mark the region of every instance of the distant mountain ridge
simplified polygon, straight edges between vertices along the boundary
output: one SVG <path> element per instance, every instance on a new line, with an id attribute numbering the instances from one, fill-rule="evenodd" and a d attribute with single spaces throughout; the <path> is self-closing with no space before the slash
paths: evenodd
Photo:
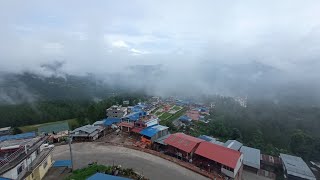
<path id="1" fill-rule="evenodd" d="M 76 100 L 98 98 L 102 98 L 108 96 L 108 93 L 112 93 L 112 88 L 110 88 L 105 84 L 100 81 L 92 75 L 82 76 L 65 75 L 64 77 L 49 76 L 49 77 L 36 74 L 28 72 L 24 72 L 26 73 L 18 74 L 8 73 L 1 76 L 0 85 L 0 104 L 17 104 L 25 102 L 31 102 L 37 100 Z"/>

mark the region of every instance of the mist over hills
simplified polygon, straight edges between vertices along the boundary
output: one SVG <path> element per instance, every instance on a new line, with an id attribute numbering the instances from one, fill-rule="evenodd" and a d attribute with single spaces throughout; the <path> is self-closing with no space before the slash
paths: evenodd
<path id="1" fill-rule="evenodd" d="M 84 75 L 69 74 L 61 70 L 64 64 L 58 63 L 42 66 L 46 71 L 39 72 L 7 73 L 2 72 L 0 80 L 0 102 L 3 104 L 17 104 L 25 102 L 30 102 L 38 100 L 95 100 L 114 95 L 114 93 L 129 92 L 139 92 L 147 95 L 172 96 L 200 97 L 204 95 L 219 95 L 235 97 L 237 96 L 246 97 L 250 100 L 261 100 L 279 103 L 299 105 L 318 106 L 320 101 L 318 94 L 319 88 L 316 83 L 295 79 L 285 72 L 276 68 L 255 61 L 245 64 L 217 64 L 208 63 L 204 61 L 196 66 L 191 68 L 185 67 L 170 69 L 170 67 L 159 64 L 153 65 L 136 65 L 126 67 L 124 71 L 114 73 L 96 74 L 88 73 Z"/>

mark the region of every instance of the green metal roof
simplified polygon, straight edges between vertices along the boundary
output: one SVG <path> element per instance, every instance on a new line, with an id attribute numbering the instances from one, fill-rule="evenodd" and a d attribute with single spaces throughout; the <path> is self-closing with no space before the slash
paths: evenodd
<path id="1" fill-rule="evenodd" d="M 63 131 L 69 130 L 69 127 L 68 122 L 60 122 L 62 123 L 57 123 L 44 126 L 42 126 L 38 128 L 38 132 L 41 134 L 42 133 L 50 133 L 54 132 L 57 133 Z"/>

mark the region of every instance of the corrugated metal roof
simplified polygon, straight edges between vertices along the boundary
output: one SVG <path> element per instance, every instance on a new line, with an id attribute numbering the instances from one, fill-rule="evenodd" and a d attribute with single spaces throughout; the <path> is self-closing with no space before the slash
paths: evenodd
<path id="1" fill-rule="evenodd" d="M 240 152 L 242 152 L 244 156 L 244 160 L 243 161 L 244 165 L 245 165 L 256 168 L 256 169 L 260 169 L 260 154 L 261 154 L 259 149 L 257 149 L 245 146 L 242 146 L 240 150 Z"/>
<path id="2" fill-rule="evenodd" d="M 96 125 L 103 125 L 104 123 L 104 121 L 102 119 L 101 121 L 97 121 L 93 123 L 94 127 Z"/>
<path id="3" fill-rule="evenodd" d="M 216 140 L 217 139 L 209 136 L 203 135 L 201 135 L 197 138 L 202 139 L 209 142 L 215 142 Z"/>
<path id="4" fill-rule="evenodd" d="M 188 153 L 190 153 L 199 143 L 205 141 L 201 139 L 200 139 L 187 135 L 183 133 L 174 133 L 176 134 L 172 134 L 163 142 L 165 143 L 172 146 L 177 148 Z"/>
<path id="5" fill-rule="evenodd" d="M 235 140 L 227 140 L 229 141 L 225 142 L 224 146 L 231 149 L 239 151 L 243 144 Z"/>
<path id="6" fill-rule="evenodd" d="M 86 179 L 89 180 L 130 180 L 130 179 L 118 176 L 114 176 L 106 174 L 101 173 L 97 173 L 93 175 Z"/>
<path id="7" fill-rule="evenodd" d="M 142 111 L 139 110 L 139 111 L 131 113 L 124 117 L 125 118 L 129 119 L 131 121 L 135 121 L 139 120 L 139 118 L 146 115 L 146 112 Z"/>
<path id="8" fill-rule="evenodd" d="M 195 152 L 195 154 L 196 154 L 222 164 L 229 167 L 234 169 L 241 155 L 242 154 L 238 151 L 224 147 L 224 146 L 217 145 L 209 142 L 203 141 L 205 142 L 201 142 Z"/>
<path id="9" fill-rule="evenodd" d="M 158 125 L 154 125 L 156 126 L 151 126 L 142 130 L 140 133 L 142 135 L 144 135 L 148 137 L 152 137 L 158 133 L 160 131 L 162 131 L 169 128 L 166 126 Z"/>
<path id="10" fill-rule="evenodd" d="M 2 177 L 0 177 L 0 180 L 10 180 L 10 179 Z"/>
<path id="11" fill-rule="evenodd" d="M 53 165 L 53 167 L 71 167 L 71 160 L 56 160 Z"/>
<path id="12" fill-rule="evenodd" d="M 301 157 L 294 156 L 281 153 L 280 156 L 288 174 L 298 177 L 303 178 L 310 180 L 316 180 L 315 176 L 314 175 L 310 169 Z"/>
<path id="13" fill-rule="evenodd" d="M 224 146 L 224 143 L 220 141 L 213 141 L 215 142 L 210 142 L 217 145 Z"/>
<path id="14" fill-rule="evenodd" d="M 167 145 L 164 141 L 171 135 L 169 134 L 166 135 L 161 137 L 154 141 L 160 144 Z"/>
<path id="15" fill-rule="evenodd" d="M 100 130 L 100 127 L 98 126 L 88 125 L 87 125 L 77 128 L 70 133 L 74 133 L 78 131 L 82 131 L 87 133 L 90 134 L 97 130 Z"/>
<path id="16" fill-rule="evenodd" d="M 2 127 L 4 128 L 0 128 L 0 131 L 7 131 L 11 129 L 11 127 Z"/>
<path id="17" fill-rule="evenodd" d="M 185 115 L 180 117 L 179 118 L 180 121 L 185 121 L 183 122 L 188 121 L 188 122 L 192 121 L 192 119 Z"/>
<path id="18" fill-rule="evenodd" d="M 111 126 L 113 124 L 118 123 L 122 120 L 119 118 L 111 118 L 107 117 L 109 118 L 103 119 L 104 123 L 104 126 Z"/>
<path id="19" fill-rule="evenodd" d="M 34 132 L 30 132 L 26 133 L 18 134 L 14 135 L 10 135 L 0 136 L 0 142 L 3 141 L 10 140 L 21 139 L 25 139 L 32 138 L 36 137 L 36 133 Z"/>

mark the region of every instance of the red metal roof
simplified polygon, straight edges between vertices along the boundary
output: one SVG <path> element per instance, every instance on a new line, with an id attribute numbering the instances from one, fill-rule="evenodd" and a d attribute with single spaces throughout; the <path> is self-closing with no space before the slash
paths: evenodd
<path id="1" fill-rule="evenodd" d="M 190 153 L 199 143 L 205 141 L 201 139 L 200 139 L 187 135 L 183 133 L 174 133 L 176 134 L 172 134 L 166 139 L 165 139 L 164 143 L 165 143 L 179 149 L 188 153 Z"/>
<path id="2" fill-rule="evenodd" d="M 130 128 L 133 128 L 134 126 L 134 124 L 125 122 L 122 122 L 118 124 L 118 126 L 122 126 Z"/>
<path id="3" fill-rule="evenodd" d="M 238 151 L 224 147 L 224 146 L 214 144 L 210 142 L 208 142 L 204 141 L 206 142 L 201 142 L 196 151 L 195 150 L 195 154 L 196 154 L 222 164 L 229 167 L 234 169 L 241 155 L 242 154 Z"/>

